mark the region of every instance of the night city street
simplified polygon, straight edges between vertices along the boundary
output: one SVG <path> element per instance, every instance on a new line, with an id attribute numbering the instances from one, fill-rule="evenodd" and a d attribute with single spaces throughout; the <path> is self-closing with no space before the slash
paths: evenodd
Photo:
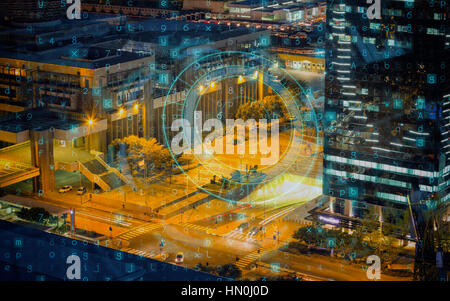
<path id="1" fill-rule="evenodd" d="M 449 281 L 450 219 L 450 71 L 450 10 L 446 1 L 388 0 L 229 0 L 3 0 L 0 4 L 0 275 L 1 282 L 60 281 L 143 281 L 155 289 L 165 281 L 164 290 L 175 297 L 222 298 L 263 298 L 309 286 L 326 287 L 388 285 L 392 288 L 428 282 L 445 283 Z"/>

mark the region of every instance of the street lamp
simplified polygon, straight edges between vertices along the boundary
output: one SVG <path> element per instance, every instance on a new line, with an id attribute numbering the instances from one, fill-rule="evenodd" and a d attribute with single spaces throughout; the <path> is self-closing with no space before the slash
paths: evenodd
<path id="1" fill-rule="evenodd" d="M 91 150 L 91 128 L 94 124 L 94 120 L 91 118 L 89 119 L 88 120 L 88 145 L 89 143 L 88 149 L 90 153 Z"/>
<path id="2" fill-rule="evenodd" d="M 89 119 L 88 122 L 88 150 L 90 153 L 91 147 L 91 140 L 90 131 L 92 125 L 93 127 L 94 121 L 93 119 Z"/>

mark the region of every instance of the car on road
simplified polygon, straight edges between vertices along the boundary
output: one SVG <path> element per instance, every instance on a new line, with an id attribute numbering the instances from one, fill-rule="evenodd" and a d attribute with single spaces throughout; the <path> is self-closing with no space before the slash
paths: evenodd
<path id="1" fill-rule="evenodd" d="M 249 223 L 247 222 L 242 223 L 241 226 L 240 224 L 238 228 L 244 230 L 248 228 L 249 227 Z"/>
<path id="2" fill-rule="evenodd" d="M 180 253 L 177 253 L 175 260 L 175 263 L 183 263 L 184 259 L 184 256 L 182 252 L 178 252 Z"/>
<path id="3" fill-rule="evenodd" d="M 253 227 L 249 233 L 251 234 L 249 235 L 255 235 L 260 231 L 260 227 L 256 226 L 254 227 Z"/>
<path id="4" fill-rule="evenodd" d="M 80 195 L 82 195 L 86 193 L 87 191 L 88 190 L 84 187 L 79 187 L 77 190 L 77 194 Z"/>
<path id="5" fill-rule="evenodd" d="M 72 190 L 72 186 L 68 185 L 64 185 L 66 186 L 62 186 L 59 190 L 59 193 L 64 193 L 68 192 Z"/>

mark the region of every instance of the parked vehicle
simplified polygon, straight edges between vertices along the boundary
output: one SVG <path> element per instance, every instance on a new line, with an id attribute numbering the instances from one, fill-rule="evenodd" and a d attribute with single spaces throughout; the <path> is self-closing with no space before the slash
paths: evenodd
<path id="1" fill-rule="evenodd" d="M 82 195 L 86 193 L 87 191 L 88 190 L 84 187 L 79 187 L 77 190 L 77 194 L 80 195 Z"/>
<path id="2" fill-rule="evenodd" d="M 251 234 L 249 235 L 255 235 L 260 231 L 260 227 L 256 226 L 254 227 L 253 227 L 249 233 Z"/>
<path id="3" fill-rule="evenodd" d="M 68 185 L 66 185 L 64 186 L 59 189 L 59 193 L 64 193 L 68 192 L 72 190 L 72 186 Z"/>

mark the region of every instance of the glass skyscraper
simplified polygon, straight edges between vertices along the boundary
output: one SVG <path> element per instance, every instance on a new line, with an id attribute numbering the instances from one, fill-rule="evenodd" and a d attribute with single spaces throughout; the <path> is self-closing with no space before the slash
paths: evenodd
<path id="1" fill-rule="evenodd" d="M 399 215 L 408 208 L 408 196 L 420 194 L 423 198 L 446 203 L 450 197 L 450 54 L 449 3 L 439 1 L 411 0 L 381 0 L 380 19 L 369 19 L 367 11 L 371 5 L 359 0 L 336 0 L 327 2 L 326 76 L 325 93 L 324 172 L 323 193 L 331 200 L 326 214 L 341 217 L 340 221 L 351 221 L 364 215 L 371 207 L 386 220 Z"/>

